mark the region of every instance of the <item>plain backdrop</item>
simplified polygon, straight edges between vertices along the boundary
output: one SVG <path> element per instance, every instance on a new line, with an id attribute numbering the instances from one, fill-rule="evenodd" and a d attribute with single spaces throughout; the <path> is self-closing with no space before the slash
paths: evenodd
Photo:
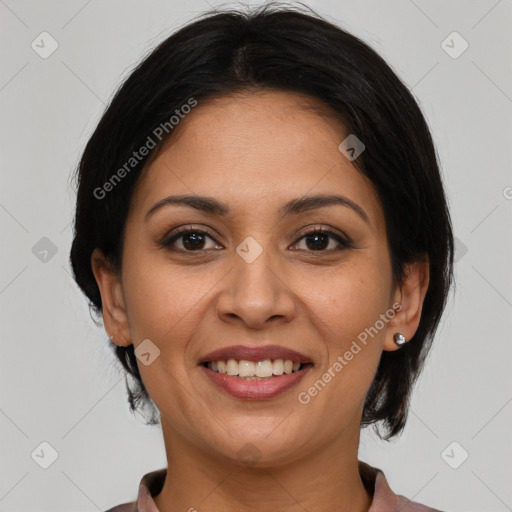
<path id="1" fill-rule="evenodd" d="M 70 276 L 69 258 L 74 201 L 70 178 L 85 144 L 115 90 L 144 54 L 191 18 L 210 8 L 208 1 L 74 0 L 70 1 L 0 0 L 0 54 L 1 162 L 0 217 L 2 239 L 0 289 L 1 341 L 0 377 L 0 511 L 97 511 L 134 499 L 142 474 L 166 466 L 160 427 L 144 426 L 142 418 L 129 414 L 123 375 L 107 347 L 105 331 L 91 320 L 85 299 Z M 427 365 L 414 392 L 407 428 L 400 439 L 386 444 L 369 431 L 362 431 L 360 458 L 384 470 L 394 491 L 411 499 L 451 512 L 503 512 L 512 510 L 512 440 L 511 332 L 512 324 L 512 126 L 512 4 L 511 0 L 447 1 L 406 0 L 326 1 L 305 2 L 324 16 L 362 38 L 379 52 L 413 91 L 431 127 L 439 155 L 457 239 L 456 292 L 452 294 Z"/>

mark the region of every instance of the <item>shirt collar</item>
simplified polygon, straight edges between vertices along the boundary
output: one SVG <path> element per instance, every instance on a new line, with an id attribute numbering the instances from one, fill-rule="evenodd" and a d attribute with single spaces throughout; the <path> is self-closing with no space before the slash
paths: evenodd
<path id="1" fill-rule="evenodd" d="M 382 470 L 372 466 L 359 460 L 358 465 L 361 478 L 366 489 L 373 498 L 369 512 L 398 512 L 398 506 L 402 503 L 397 495 L 392 491 Z M 134 508 L 135 512 L 159 512 L 152 497 L 162 490 L 168 469 L 164 468 L 145 474 L 142 478 L 139 485 L 138 496 Z M 426 508 L 420 510 L 435 510 Z"/>

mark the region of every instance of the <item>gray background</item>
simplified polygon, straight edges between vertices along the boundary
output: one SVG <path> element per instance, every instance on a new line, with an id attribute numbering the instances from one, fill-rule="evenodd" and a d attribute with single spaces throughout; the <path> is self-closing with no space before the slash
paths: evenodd
<path id="1" fill-rule="evenodd" d="M 0 288 L 1 342 L 0 373 L 0 511 L 96 511 L 134 499 L 141 475 L 166 465 L 160 427 L 145 427 L 141 417 L 132 417 L 128 411 L 123 378 L 106 346 L 106 334 L 92 322 L 84 299 L 71 278 L 68 260 L 74 199 L 69 177 L 85 144 L 113 92 L 137 61 L 173 30 L 210 6 L 207 1 L 28 1 L 0 0 L 1 75 L 0 79 L 1 145 L 0 221 L 2 237 Z M 388 1 L 325 1 L 306 2 L 320 13 L 363 38 L 382 55 L 413 90 L 431 126 L 441 162 L 457 239 L 456 293 L 452 294 L 431 357 L 414 393 L 407 427 L 400 440 L 385 444 L 369 431 L 362 434 L 360 458 L 384 470 L 395 492 L 443 510 L 456 512 L 512 510 L 511 461 L 512 388 L 511 383 L 512 271 L 512 174 L 510 168 L 512 139 L 511 0 L 452 1 L 400 0 Z M 45 60 L 31 48 L 32 41 L 49 50 L 51 42 L 38 36 L 45 30 L 58 42 L 58 49 Z M 51 451 L 43 442 L 49 443 L 59 456 L 47 470 L 38 465 Z M 444 50 L 459 53 L 462 41 L 446 37 L 456 30 L 470 46 L 455 59 Z"/>

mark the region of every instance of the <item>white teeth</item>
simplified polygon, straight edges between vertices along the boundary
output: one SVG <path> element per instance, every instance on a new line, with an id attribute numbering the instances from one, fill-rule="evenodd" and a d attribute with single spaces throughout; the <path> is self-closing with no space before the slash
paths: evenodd
<path id="1" fill-rule="evenodd" d="M 208 362 L 207 367 L 212 370 L 220 373 L 243 378 L 270 378 L 268 377 L 283 375 L 283 373 L 290 374 L 299 370 L 301 363 L 289 360 L 277 359 L 273 361 L 268 359 L 256 362 L 245 360 L 238 360 L 230 359 L 226 361 L 222 360 Z"/>
<path id="2" fill-rule="evenodd" d="M 282 375 L 284 372 L 284 363 L 282 359 L 278 359 L 273 362 L 273 374 L 276 375 Z"/>
<path id="3" fill-rule="evenodd" d="M 226 373 L 229 375 L 235 376 L 238 375 L 239 371 L 239 366 L 237 361 L 233 359 L 229 359 L 227 362 Z"/>
<path id="4" fill-rule="evenodd" d="M 255 376 L 260 377 L 271 377 L 273 373 L 272 361 L 268 360 L 263 360 L 265 361 L 258 361 L 255 366 Z"/>
<path id="5" fill-rule="evenodd" d="M 238 364 L 238 375 L 241 377 L 251 377 L 255 375 L 255 365 L 253 361 L 251 361 L 241 360 Z"/>

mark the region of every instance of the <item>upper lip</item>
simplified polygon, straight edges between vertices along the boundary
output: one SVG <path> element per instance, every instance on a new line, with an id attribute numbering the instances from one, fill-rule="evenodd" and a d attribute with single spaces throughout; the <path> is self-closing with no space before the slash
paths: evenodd
<path id="1" fill-rule="evenodd" d="M 215 350 L 200 358 L 198 364 L 202 364 L 206 362 L 232 359 L 239 360 L 244 360 L 256 362 L 268 359 L 273 360 L 279 359 L 290 360 L 293 362 L 307 363 L 311 362 L 311 358 L 297 351 L 278 345 L 251 346 L 245 345 L 236 345 Z"/>

